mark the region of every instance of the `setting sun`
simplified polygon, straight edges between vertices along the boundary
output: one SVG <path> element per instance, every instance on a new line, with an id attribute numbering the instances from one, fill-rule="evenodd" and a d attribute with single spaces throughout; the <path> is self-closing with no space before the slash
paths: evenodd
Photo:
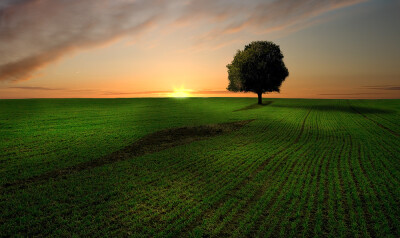
<path id="1" fill-rule="evenodd" d="M 174 89 L 174 91 L 168 95 L 169 97 L 182 98 L 190 97 L 191 96 L 190 91 L 190 90 L 182 88 L 178 89 Z"/>

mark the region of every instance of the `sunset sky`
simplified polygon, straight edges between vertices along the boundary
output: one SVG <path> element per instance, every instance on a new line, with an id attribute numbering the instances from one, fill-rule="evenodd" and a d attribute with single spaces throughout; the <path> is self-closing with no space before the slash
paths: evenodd
<path id="1" fill-rule="evenodd" d="M 263 97 L 302 98 L 400 98 L 400 0 L 394 0 L 219 0 L 0 0 L 0 98 L 61 98 L 165 97 L 170 95 L 174 90 L 185 89 L 188 94 L 199 97 L 228 96 L 257 96 L 253 94 L 236 94 L 225 91 L 228 83 L 226 66 L 232 59 L 236 51 L 252 41 L 259 40 L 270 40 L 281 46 L 290 75 L 283 84 L 280 94 L 270 94 Z"/>

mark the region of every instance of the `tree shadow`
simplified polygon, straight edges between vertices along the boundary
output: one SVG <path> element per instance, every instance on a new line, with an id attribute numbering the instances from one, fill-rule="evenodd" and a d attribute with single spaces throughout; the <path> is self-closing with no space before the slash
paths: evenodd
<path id="1" fill-rule="evenodd" d="M 240 109 L 234 110 L 233 112 L 243 111 L 245 110 L 256 109 L 261 108 L 265 106 L 269 105 L 274 102 L 272 101 L 264 101 L 263 104 L 259 105 L 261 104 L 254 104 L 244 107 Z"/>
<path id="2" fill-rule="evenodd" d="M 324 111 L 335 111 L 348 113 L 379 114 L 391 114 L 397 112 L 394 110 L 371 107 L 357 106 L 346 104 L 348 105 L 311 105 L 307 106 L 303 105 L 281 104 L 275 104 L 271 106 L 273 107 L 290 108 L 304 109 L 308 109 L 312 108 L 313 110 Z"/>

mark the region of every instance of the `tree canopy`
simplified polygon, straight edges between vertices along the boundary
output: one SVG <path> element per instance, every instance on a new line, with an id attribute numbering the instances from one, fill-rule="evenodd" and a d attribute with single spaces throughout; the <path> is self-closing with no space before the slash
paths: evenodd
<path id="1" fill-rule="evenodd" d="M 258 103 L 262 105 L 262 94 L 275 91 L 280 93 L 280 87 L 282 83 L 289 74 L 288 70 L 283 61 L 283 55 L 281 52 L 280 47 L 272 42 L 266 41 L 255 41 L 245 46 L 245 50 L 238 50 L 232 62 L 227 65 L 229 84 L 227 88 L 229 91 L 238 92 L 253 92 L 258 94 Z"/>

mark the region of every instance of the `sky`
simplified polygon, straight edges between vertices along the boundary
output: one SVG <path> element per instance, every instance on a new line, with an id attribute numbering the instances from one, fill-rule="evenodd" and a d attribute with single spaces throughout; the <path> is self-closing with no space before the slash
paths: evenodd
<path id="1" fill-rule="evenodd" d="M 263 97 L 298 98 L 400 98 L 400 0 L 195 0 L 0 0 L 0 99 L 17 98 L 106 98 L 165 97 L 173 95 L 188 95 L 198 97 L 229 97 L 240 96 L 251 97 L 257 95 L 250 93 L 227 93 L 228 77 L 226 66 L 231 62 L 236 51 L 253 41 L 260 40 L 272 41 L 280 46 L 289 74 L 281 88 L 281 92 L 269 94 Z"/>

